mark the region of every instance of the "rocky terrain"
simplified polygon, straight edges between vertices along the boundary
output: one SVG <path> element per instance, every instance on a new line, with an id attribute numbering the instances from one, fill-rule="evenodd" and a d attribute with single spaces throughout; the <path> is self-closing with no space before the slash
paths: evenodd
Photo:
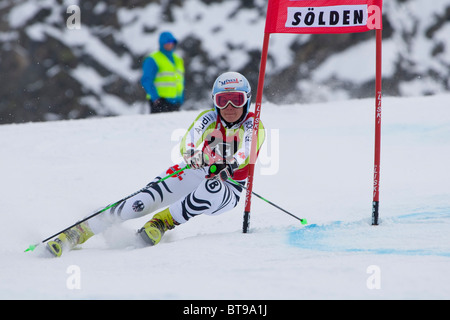
<path id="1" fill-rule="evenodd" d="M 218 74 L 224 71 L 233 70 L 244 73 L 253 85 L 255 98 L 264 28 L 267 0 L 112 0 L 106 1 L 78 0 L 3 0 L 0 5 L 0 82 L 0 124 L 144 113 L 148 112 L 145 95 L 140 83 L 142 61 L 148 53 L 156 49 L 159 33 L 168 29 L 180 40 L 176 51 L 184 57 L 186 66 L 186 98 L 185 109 L 205 108 L 210 106 L 209 94 L 212 83 Z M 353 34 L 331 35 L 271 35 L 264 98 L 275 103 L 308 103 L 374 96 L 375 57 L 374 32 Z M 430 95 L 450 91 L 450 0 L 386 0 L 383 9 L 383 94 L 391 96 Z"/>

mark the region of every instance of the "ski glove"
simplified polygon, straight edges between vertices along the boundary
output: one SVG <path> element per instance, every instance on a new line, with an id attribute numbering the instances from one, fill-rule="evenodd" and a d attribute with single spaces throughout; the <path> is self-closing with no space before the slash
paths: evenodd
<path id="1" fill-rule="evenodd" d="M 223 181 L 227 181 L 228 179 L 233 177 L 234 170 L 238 168 L 238 164 L 234 161 L 231 163 L 225 163 L 221 162 L 217 163 L 213 163 L 209 168 L 208 175 L 205 177 L 208 179 L 219 179 Z"/>
<path id="2" fill-rule="evenodd" d="M 198 169 L 202 168 L 207 165 L 206 159 L 207 161 L 208 157 L 201 151 L 200 150 L 188 149 L 183 155 L 183 157 L 185 161 L 190 167 L 194 169 Z"/>

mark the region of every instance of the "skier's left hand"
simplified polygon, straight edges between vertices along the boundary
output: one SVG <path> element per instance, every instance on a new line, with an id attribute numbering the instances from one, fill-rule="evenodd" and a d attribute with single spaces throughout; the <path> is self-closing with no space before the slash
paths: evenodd
<path id="1" fill-rule="evenodd" d="M 223 163 L 225 162 L 218 162 L 214 163 L 209 167 L 208 174 L 206 177 L 208 179 L 217 179 L 217 178 L 223 181 L 225 181 L 233 177 L 234 170 L 238 168 L 238 164 L 234 161 L 230 163 L 229 162 Z"/>
<path id="2" fill-rule="evenodd" d="M 199 150 L 189 149 L 183 154 L 183 157 L 185 161 L 190 167 L 194 169 L 198 169 L 202 168 L 207 165 L 208 156 Z"/>

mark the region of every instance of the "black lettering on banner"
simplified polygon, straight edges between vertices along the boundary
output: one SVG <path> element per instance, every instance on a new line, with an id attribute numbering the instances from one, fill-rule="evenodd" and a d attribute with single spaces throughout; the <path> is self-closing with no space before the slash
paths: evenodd
<path id="1" fill-rule="evenodd" d="M 307 26 L 309 26 L 313 25 L 315 20 L 315 16 L 314 12 L 311 12 L 315 9 L 313 8 L 308 8 L 309 12 L 307 13 L 305 17 L 305 21 L 304 21 Z"/>
<path id="2" fill-rule="evenodd" d="M 339 12 L 335 11 L 331 11 L 330 14 L 330 19 L 329 24 L 332 25 L 337 25 L 339 21 Z"/>
<path id="3" fill-rule="evenodd" d="M 363 24 L 363 14 L 364 14 L 363 10 L 355 10 L 354 13 L 354 19 L 353 23 L 354 25 L 358 25 Z"/>
<path id="4" fill-rule="evenodd" d="M 322 26 L 325 25 L 326 25 L 326 23 L 323 17 L 324 16 L 324 12 L 320 12 L 319 15 L 319 20 L 318 24 Z"/>
<path id="5" fill-rule="evenodd" d="M 292 23 L 293 26 L 298 26 L 300 24 L 301 20 L 301 12 L 296 12 L 294 15 L 294 21 Z"/>
<path id="6" fill-rule="evenodd" d="M 285 25 L 287 27 L 298 27 L 302 28 L 315 27 L 349 27 L 366 26 L 369 18 L 368 13 L 372 6 L 368 7 L 365 5 L 350 5 L 342 6 L 334 5 L 336 6 L 312 7 L 287 7 L 287 17 Z"/>
<path id="7" fill-rule="evenodd" d="M 348 10 L 344 10 L 343 13 L 343 25 L 349 25 L 350 23 L 350 11 Z"/>

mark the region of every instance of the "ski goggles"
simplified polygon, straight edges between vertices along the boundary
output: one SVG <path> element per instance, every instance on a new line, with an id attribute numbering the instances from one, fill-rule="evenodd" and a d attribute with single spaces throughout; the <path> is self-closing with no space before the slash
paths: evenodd
<path id="1" fill-rule="evenodd" d="M 227 91 L 223 92 L 215 93 L 214 98 L 214 102 L 216 107 L 220 109 L 223 109 L 227 107 L 228 103 L 231 103 L 232 106 L 236 108 L 241 108 L 247 103 L 249 96 L 249 94 L 243 91 Z"/>

